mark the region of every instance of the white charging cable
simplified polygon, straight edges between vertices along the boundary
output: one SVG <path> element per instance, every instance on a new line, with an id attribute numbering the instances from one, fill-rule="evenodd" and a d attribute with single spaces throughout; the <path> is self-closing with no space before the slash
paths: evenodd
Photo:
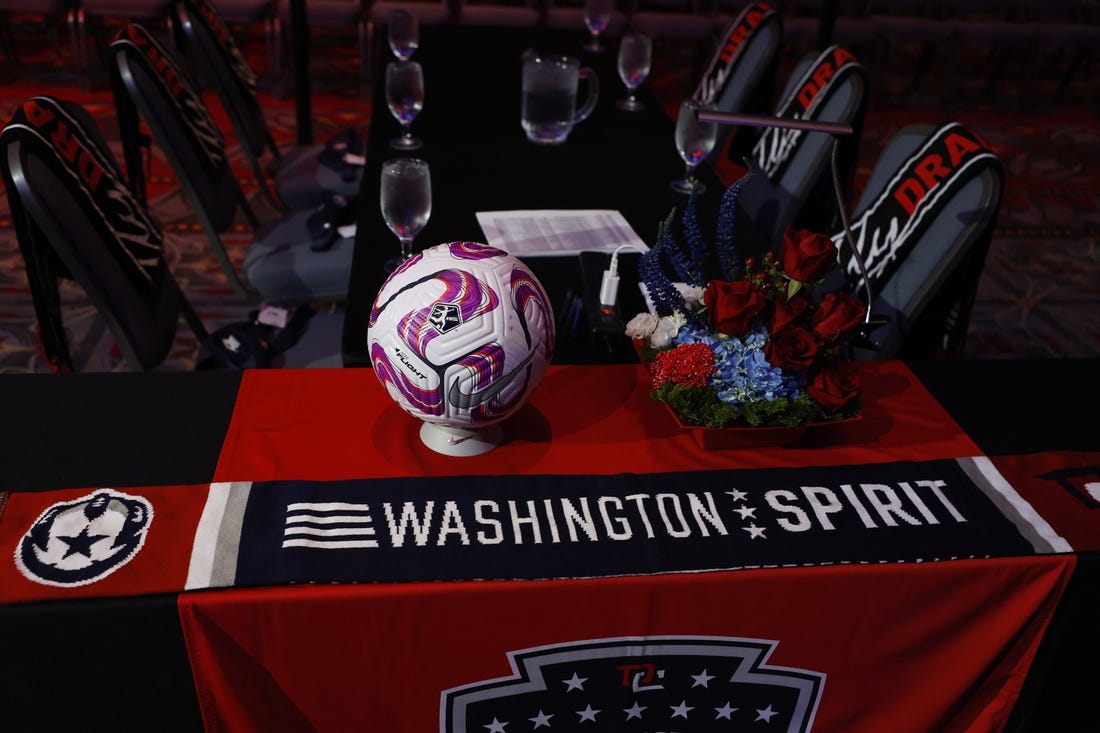
<path id="1" fill-rule="evenodd" d="M 599 296 L 601 306 L 611 307 L 616 306 L 620 279 L 618 272 L 618 256 L 620 251 L 625 248 L 631 248 L 643 253 L 644 249 L 632 243 L 625 243 L 620 245 L 613 251 L 608 269 L 603 272 Z"/>

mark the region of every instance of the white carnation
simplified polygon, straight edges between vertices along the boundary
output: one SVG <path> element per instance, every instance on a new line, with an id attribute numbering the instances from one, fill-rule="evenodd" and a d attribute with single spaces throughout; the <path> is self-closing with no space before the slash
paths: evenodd
<path id="1" fill-rule="evenodd" d="M 642 339 L 650 337 L 658 327 L 660 318 L 655 314 L 644 312 L 636 315 L 626 324 L 625 333 L 628 337 Z"/>
<path id="2" fill-rule="evenodd" d="M 661 321 L 668 323 L 674 330 L 674 334 L 680 330 L 687 322 L 687 317 L 680 311 L 678 310 L 673 312 L 670 316 L 664 317 Z"/>
<path id="3" fill-rule="evenodd" d="M 683 297 L 688 307 L 693 308 L 702 303 L 703 300 L 704 288 L 699 286 L 685 286 L 681 291 Z"/>
<path id="4" fill-rule="evenodd" d="M 678 332 L 683 324 L 684 319 L 682 315 L 677 319 L 677 314 L 662 318 L 654 331 L 650 337 L 650 343 L 653 348 L 664 348 L 669 346 L 673 338 Z"/>

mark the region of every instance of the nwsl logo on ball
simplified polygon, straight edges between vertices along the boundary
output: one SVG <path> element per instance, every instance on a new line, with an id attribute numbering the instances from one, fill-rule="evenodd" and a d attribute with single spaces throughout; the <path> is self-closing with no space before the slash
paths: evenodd
<path id="1" fill-rule="evenodd" d="M 445 334 L 462 324 L 461 310 L 458 305 L 450 303 L 437 303 L 433 305 L 428 317 L 428 321 L 435 330 L 440 334 Z"/>

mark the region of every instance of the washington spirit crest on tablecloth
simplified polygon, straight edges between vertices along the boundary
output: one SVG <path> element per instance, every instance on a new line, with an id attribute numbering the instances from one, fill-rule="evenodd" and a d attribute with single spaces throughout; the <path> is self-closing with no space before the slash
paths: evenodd
<path id="1" fill-rule="evenodd" d="M 765 663 L 776 646 L 775 641 L 720 637 L 639 637 L 594 640 L 543 647 L 509 653 L 513 676 L 479 682 L 445 691 L 442 696 L 440 730 L 446 733 L 480 732 L 505 733 L 509 730 L 575 730 L 582 724 L 591 731 L 694 731 L 746 729 L 754 723 L 767 723 L 767 730 L 794 733 L 810 731 L 826 676 L 809 670 L 770 666 Z"/>

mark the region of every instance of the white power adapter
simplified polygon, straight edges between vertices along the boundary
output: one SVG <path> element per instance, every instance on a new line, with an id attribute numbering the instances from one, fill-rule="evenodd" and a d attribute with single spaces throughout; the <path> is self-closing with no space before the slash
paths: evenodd
<path id="1" fill-rule="evenodd" d="M 633 244 L 621 244 L 612 253 L 608 269 L 603 272 L 599 295 L 600 306 L 612 307 L 617 304 L 620 277 L 618 273 L 618 253 L 625 248 L 631 248 L 642 251 L 639 247 Z"/>

